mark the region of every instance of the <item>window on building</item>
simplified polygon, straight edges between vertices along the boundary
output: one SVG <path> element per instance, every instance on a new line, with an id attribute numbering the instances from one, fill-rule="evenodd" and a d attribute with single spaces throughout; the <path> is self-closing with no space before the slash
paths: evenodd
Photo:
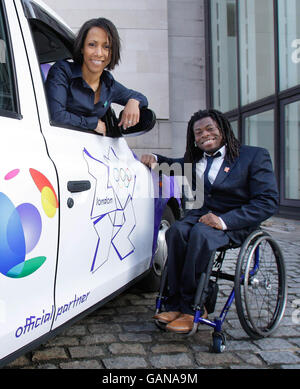
<path id="1" fill-rule="evenodd" d="M 285 130 L 284 135 L 285 170 L 285 198 L 287 199 L 300 200 L 300 102 L 298 101 L 285 105 L 284 118 L 284 128 Z"/>
<path id="2" fill-rule="evenodd" d="M 300 15 L 300 4 L 299 0 L 278 0 L 278 18 L 279 40 L 279 68 L 280 90 L 284 90 L 299 85 L 300 81 L 300 27 L 299 23 Z"/>
<path id="3" fill-rule="evenodd" d="M 236 22 L 236 9 L 235 0 L 211 0 L 211 5 L 212 37 L 213 91 L 214 107 L 224 112 L 229 111 L 237 107 L 238 101 L 237 76 L 237 45 Z"/>
<path id="4" fill-rule="evenodd" d="M 274 21 L 273 0 L 239 0 L 239 38 L 240 64 L 241 96 L 242 104 L 245 105 L 274 94 L 275 90 L 275 69 L 274 46 Z"/>
<path id="5" fill-rule="evenodd" d="M 245 144 L 249 145 L 262 147 L 266 148 L 269 152 L 274 166 L 275 161 L 274 156 L 275 149 L 274 148 L 274 109 L 268 111 L 246 117 L 245 122 Z"/>
<path id="6" fill-rule="evenodd" d="M 238 121 L 236 120 L 232 121 L 230 121 L 231 126 L 235 136 L 238 140 L 239 137 L 238 128 Z"/>

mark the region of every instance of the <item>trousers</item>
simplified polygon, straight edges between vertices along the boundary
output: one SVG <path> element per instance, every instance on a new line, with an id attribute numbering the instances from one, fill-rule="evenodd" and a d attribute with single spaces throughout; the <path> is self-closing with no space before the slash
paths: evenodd
<path id="1" fill-rule="evenodd" d="M 166 307 L 167 311 L 179 311 L 183 313 L 192 314 L 194 313 L 192 306 L 201 273 L 205 271 L 212 254 L 215 250 L 228 244 L 230 240 L 227 235 L 226 231 L 218 230 L 199 222 L 198 221 L 202 214 L 201 210 L 192 210 L 181 220 L 176 222 L 170 227 L 166 233 L 166 238 L 168 250 L 167 268 L 168 284 L 168 297 L 166 303 Z"/>

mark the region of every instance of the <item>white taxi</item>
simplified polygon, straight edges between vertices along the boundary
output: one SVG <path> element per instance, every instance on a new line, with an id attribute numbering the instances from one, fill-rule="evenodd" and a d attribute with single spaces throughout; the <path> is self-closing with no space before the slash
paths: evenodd
<path id="1" fill-rule="evenodd" d="M 19 355 L 32 349 L 58 331 L 107 301 L 144 276 L 148 277 L 145 282 L 149 285 L 154 282 L 156 288 L 165 256 L 164 233 L 179 211 L 179 202 L 172 191 L 168 196 L 156 196 L 153 176 L 147 168 L 141 164 L 128 146 L 124 137 L 102 137 L 94 132 L 62 127 L 50 122 L 44 86 L 47 69 L 52 62 L 71 57 L 73 33 L 56 14 L 39 0 L 0 0 L 0 230 L 0 365 L 4 366 Z"/>

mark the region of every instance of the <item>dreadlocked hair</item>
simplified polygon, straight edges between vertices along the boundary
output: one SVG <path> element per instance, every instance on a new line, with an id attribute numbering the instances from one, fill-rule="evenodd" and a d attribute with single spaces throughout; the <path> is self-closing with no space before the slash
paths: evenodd
<path id="1" fill-rule="evenodd" d="M 195 144 L 194 127 L 195 122 L 206 117 L 211 117 L 217 124 L 226 145 L 226 160 L 233 161 L 239 154 L 240 142 L 235 136 L 232 130 L 230 123 L 226 117 L 219 111 L 212 109 L 208 110 L 201 110 L 193 114 L 188 124 L 187 131 L 187 139 L 186 150 L 184 158 L 185 162 L 191 163 L 199 161 L 203 155 L 203 151 L 198 148 Z"/>

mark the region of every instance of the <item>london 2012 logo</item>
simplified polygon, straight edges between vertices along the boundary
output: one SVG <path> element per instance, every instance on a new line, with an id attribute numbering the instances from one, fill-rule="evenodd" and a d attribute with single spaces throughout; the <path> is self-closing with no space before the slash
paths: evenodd
<path id="1" fill-rule="evenodd" d="M 7 194 L 0 191 L 0 273 L 10 278 L 23 278 L 29 276 L 41 267 L 47 259 L 43 255 L 31 257 L 30 253 L 35 249 L 40 239 L 42 231 L 42 218 L 40 213 L 36 206 L 28 202 L 20 204 L 16 207 Z M 29 169 L 30 175 L 35 185 L 41 194 L 41 205 L 44 212 L 47 217 L 52 218 L 55 216 L 58 206 L 58 200 L 54 189 L 49 180 L 41 173 L 34 169 Z M 7 182 L 18 179 L 21 174 L 19 169 L 14 169 L 5 175 L 4 180 Z M 18 189 L 23 189 L 19 185 Z"/>
<path id="2" fill-rule="evenodd" d="M 133 234 L 136 227 L 136 220 L 133 200 L 136 182 L 136 175 L 129 164 L 129 159 L 126 163 L 119 158 L 115 150 L 110 146 L 104 154 L 96 158 L 89 153 L 87 149 L 84 149 L 83 154 L 88 166 L 89 173 L 95 180 L 95 188 L 94 201 L 92 205 L 91 215 L 91 219 L 98 238 L 91 267 L 91 272 L 94 273 L 112 256 L 114 252 L 121 261 L 129 257 L 135 250 Z"/>

